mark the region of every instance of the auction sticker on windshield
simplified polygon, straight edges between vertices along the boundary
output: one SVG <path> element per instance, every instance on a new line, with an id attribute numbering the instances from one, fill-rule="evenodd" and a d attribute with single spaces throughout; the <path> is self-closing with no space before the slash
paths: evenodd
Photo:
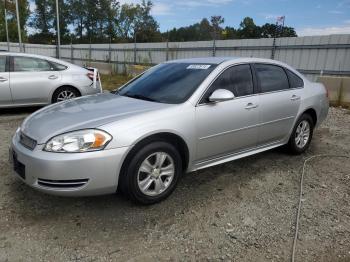
<path id="1" fill-rule="evenodd" d="M 203 70 L 209 69 L 208 68 L 212 65 L 197 64 L 193 64 L 191 65 L 190 65 L 186 68 L 188 69 Z"/>

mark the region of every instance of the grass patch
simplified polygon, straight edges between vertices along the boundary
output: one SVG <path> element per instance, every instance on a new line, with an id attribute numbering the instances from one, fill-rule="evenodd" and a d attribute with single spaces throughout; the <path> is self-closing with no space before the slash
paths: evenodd
<path id="1" fill-rule="evenodd" d="M 115 74 L 111 75 L 102 75 L 101 73 L 101 79 L 103 90 L 107 90 L 111 91 L 117 89 L 132 78 L 131 76 Z"/>

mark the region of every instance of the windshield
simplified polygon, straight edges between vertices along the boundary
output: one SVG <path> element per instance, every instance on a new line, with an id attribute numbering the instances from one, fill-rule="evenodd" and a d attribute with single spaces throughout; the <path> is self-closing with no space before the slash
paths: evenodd
<path id="1" fill-rule="evenodd" d="M 117 93 L 122 96 L 126 96 L 144 100 L 164 103 L 177 104 L 185 102 L 193 93 L 209 74 L 210 74 L 217 65 L 211 64 L 201 64 L 179 63 L 166 63 L 153 67 L 142 75 L 120 89 Z"/>

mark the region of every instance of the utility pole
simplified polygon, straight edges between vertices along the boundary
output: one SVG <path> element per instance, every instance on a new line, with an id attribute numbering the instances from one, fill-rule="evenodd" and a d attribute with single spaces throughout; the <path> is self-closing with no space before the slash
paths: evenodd
<path id="1" fill-rule="evenodd" d="M 9 52 L 10 50 L 10 44 L 9 40 L 8 27 L 7 18 L 6 3 L 8 1 L 4 0 L 4 8 L 5 24 L 6 37 L 7 41 L 7 48 Z"/>
<path id="2" fill-rule="evenodd" d="M 60 59 L 60 27 L 59 23 L 60 25 L 59 14 L 59 7 L 58 0 L 56 0 L 56 13 L 57 29 L 57 58 Z"/>
<path id="3" fill-rule="evenodd" d="M 20 52 L 23 52 L 22 40 L 21 35 L 20 20 L 19 13 L 19 9 L 18 0 L 16 0 L 16 12 L 17 24 L 18 30 L 19 46 Z"/>

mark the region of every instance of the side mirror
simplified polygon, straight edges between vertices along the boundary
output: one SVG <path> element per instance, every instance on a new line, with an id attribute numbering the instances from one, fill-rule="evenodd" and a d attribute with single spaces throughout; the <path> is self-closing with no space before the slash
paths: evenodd
<path id="1" fill-rule="evenodd" d="M 219 102 L 226 101 L 234 99 L 235 96 L 234 95 L 231 91 L 224 89 L 217 89 L 210 95 L 209 100 L 211 102 Z"/>

